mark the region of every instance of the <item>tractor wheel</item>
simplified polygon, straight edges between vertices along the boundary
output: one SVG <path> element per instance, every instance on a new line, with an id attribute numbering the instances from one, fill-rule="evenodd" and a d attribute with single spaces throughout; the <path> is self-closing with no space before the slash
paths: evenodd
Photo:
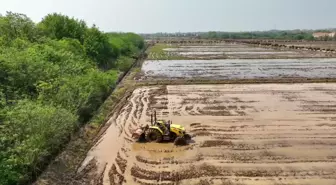
<path id="1" fill-rule="evenodd" d="M 186 145 L 187 143 L 186 139 L 183 137 L 177 137 L 174 142 L 174 144 L 178 146 L 181 145 Z"/>
<path id="2" fill-rule="evenodd" d="M 138 141 L 142 143 L 146 142 L 145 133 L 142 133 L 139 138 Z"/>
<path id="3" fill-rule="evenodd" d="M 191 140 L 192 137 L 190 136 L 192 135 L 186 134 L 184 136 L 187 141 Z"/>
<path id="4" fill-rule="evenodd" d="M 163 137 L 159 130 L 155 129 L 148 129 L 148 131 L 146 133 L 145 137 L 148 142 L 157 142 L 157 143 L 161 142 Z"/>
<path id="5" fill-rule="evenodd" d="M 171 132 L 170 135 L 170 141 L 176 141 L 174 140 L 178 137 L 177 136 L 175 133 Z"/>

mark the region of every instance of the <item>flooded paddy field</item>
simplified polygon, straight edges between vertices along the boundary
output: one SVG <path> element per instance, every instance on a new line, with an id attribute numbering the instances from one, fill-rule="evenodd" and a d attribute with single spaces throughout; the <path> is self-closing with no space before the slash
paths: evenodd
<path id="1" fill-rule="evenodd" d="M 106 185 L 119 184 L 142 184 L 197 185 L 201 184 L 260 185 L 314 185 L 318 184 L 333 185 L 336 181 L 336 84 L 295 84 L 205 85 L 194 85 L 143 87 L 136 89 L 120 111 L 114 112 L 109 122 L 110 126 L 100 140 L 90 151 L 80 170 L 85 171 L 91 170 L 90 174 L 96 174 L 97 179 L 101 179 L 98 184 Z M 153 108 L 157 109 L 158 119 L 170 119 L 174 123 L 184 125 L 189 133 L 193 135 L 192 142 L 187 146 L 177 147 L 170 143 L 138 143 L 131 140 L 131 131 L 139 125 L 149 123 L 150 119 L 150 113 Z"/>
<path id="2" fill-rule="evenodd" d="M 185 58 L 183 59 L 204 59 L 208 60 L 213 59 L 276 59 L 285 58 L 289 59 L 306 58 L 313 58 L 326 57 L 324 54 L 320 53 L 313 53 L 286 51 L 263 51 L 265 50 L 257 51 L 249 51 L 243 50 L 241 51 L 226 51 L 228 52 L 220 51 L 201 51 L 179 52 L 168 52 L 169 55 L 174 56 L 181 56 Z"/>
<path id="3" fill-rule="evenodd" d="M 329 59 L 321 59 L 313 58 L 311 59 L 231 59 L 209 60 L 151 60 L 145 61 L 142 67 L 143 79 L 160 78 L 166 79 L 183 78 L 201 78 L 224 79 L 248 79 L 271 78 L 336 78 L 336 59 L 331 58 Z"/>
<path id="4" fill-rule="evenodd" d="M 220 46 L 222 47 L 209 47 L 205 46 L 199 47 L 184 47 L 172 48 L 168 48 L 164 49 L 164 51 L 177 52 L 201 52 L 218 51 L 224 52 L 241 51 L 275 51 L 271 49 L 260 48 L 254 47 L 245 47 L 239 46 L 233 47 L 229 47 L 225 45 Z"/>
<path id="5" fill-rule="evenodd" d="M 191 56 L 194 55 L 230 55 L 255 55 L 278 54 L 283 54 L 285 55 L 294 54 L 297 52 L 287 51 L 282 51 L 284 52 L 278 51 L 242 51 L 230 51 L 226 52 L 222 51 L 191 51 L 189 52 L 175 52 L 176 54 L 183 55 Z"/>
<path id="6" fill-rule="evenodd" d="M 315 58 L 328 57 L 328 55 L 324 53 L 319 52 L 303 51 L 297 51 L 286 49 L 273 49 L 269 48 L 255 47 L 245 44 L 237 44 L 221 43 L 223 44 L 211 45 L 192 45 L 194 46 L 186 45 L 171 45 L 164 48 L 162 50 L 166 55 L 171 56 L 180 56 L 181 59 L 225 59 L 229 58 L 234 59 L 254 59 L 258 58 L 263 59 L 263 58 L 267 59 L 278 58 Z M 160 56 L 152 52 L 150 59 L 160 59 Z"/>

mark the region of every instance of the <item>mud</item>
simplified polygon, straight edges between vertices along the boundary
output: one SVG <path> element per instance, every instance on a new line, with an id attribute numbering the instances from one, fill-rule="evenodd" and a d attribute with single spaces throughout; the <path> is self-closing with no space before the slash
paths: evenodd
<path id="1" fill-rule="evenodd" d="M 181 56 L 188 59 L 188 58 L 193 59 L 228 59 L 228 58 L 233 59 L 243 59 L 264 58 L 262 59 L 271 58 L 304 58 L 308 56 L 311 57 L 315 57 L 312 55 L 306 55 L 302 53 L 298 52 L 286 51 L 249 51 L 244 50 L 240 51 L 230 51 L 226 52 L 218 51 L 206 51 L 198 52 L 200 51 L 180 52 L 169 52 L 169 55 L 180 56 Z"/>
<path id="2" fill-rule="evenodd" d="M 328 56 L 335 57 L 336 51 L 335 45 L 334 41 L 309 41 L 311 42 L 305 41 L 295 41 L 267 40 L 236 40 L 237 43 L 242 44 L 247 44 L 250 46 L 254 46 L 261 47 L 267 49 L 287 49 L 297 51 L 305 51 L 308 53 L 319 53 L 323 54 L 323 52 L 325 56 Z M 225 42 L 235 42 L 232 40 L 228 40 Z"/>
<path id="3" fill-rule="evenodd" d="M 162 60 L 151 60 L 145 61 L 142 67 L 142 71 L 144 75 L 143 79 L 150 78 L 155 78 L 159 77 L 164 78 L 199 78 L 222 79 L 245 79 L 268 78 L 336 78 L 335 68 L 336 70 L 336 59 L 332 58 L 330 59 L 254 59 L 238 60 L 234 59 L 218 60 Z"/>
<path id="4" fill-rule="evenodd" d="M 177 55 L 186 55 L 186 56 L 190 55 L 188 56 L 192 55 L 190 56 L 197 55 L 202 55 L 200 56 L 205 55 L 224 55 L 225 53 L 226 52 L 216 51 L 208 51 L 200 52 L 196 51 L 193 51 L 189 52 L 176 52 Z"/>
<path id="5" fill-rule="evenodd" d="M 141 72 L 129 78 L 139 81 L 128 80 L 133 84 L 131 88 L 125 87 L 128 92 L 115 110 L 109 114 L 110 118 L 100 131 L 96 143 L 88 153 L 85 160 L 80 164 L 81 156 L 75 161 L 65 153 L 63 159 L 75 169 L 49 176 L 47 181 L 42 180 L 39 184 L 75 184 L 106 185 L 110 184 L 183 185 L 206 185 L 210 184 L 229 185 L 305 185 L 314 184 L 332 185 L 336 184 L 336 84 L 327 82 L 335 82 L 335 57 L 331 49 L 322 50 L 316 46 L 293 46 L 307 43 L 238 41 L 197 40 L 193 41 L 163 41 L 163 43 L 174 43 L 174 48 L 161 53 L 150 53 L 148 57 L 154 60 L 145 62 Z M 193 138 L 188 146 L 177 147 L 170 143 L 137 143 L 130 138 L 133 128 L 150 122 L 150 112 L 156 108 L 159 119 L 170 119 L 175 123 L 184 125 Z M 72 154 L 85 153 L 86 149 L 77 146 L 78 150 L 71 150 Z M 197 84 L 214 84 L 212 85 L 186 85 L 184 84 Z M 297 84 L 280 84 L 278 83 L 293 83 Z M 131 94 L 132 90 L 141 86 Z"/>
<path id="6" fill-rule="evenodd" d="M 267 51 L 267 49 L 254 47 L 226 47 L 226 45 L 221 46 L 223 47 L 206 47 L 208 46 L 199 47 L 185 48 L 187 47 L 177 48 L 168 48 L 164 49 L 164 51 L 177 52 L 230 52 L 239 51 L 243 51 L 247 52 L 247 51 L 251 52 L 256 51 Z M 273 51 L 275 50 L 268 49 L 268 50 Z"/>
<path id="7" fill-rule="evenodd" d="M 288 46 L 293 46 L 309 48 L 319 48 L 335 50 L 336 49 L 336 45 L 335 41 L 317 41 L 311 42 L 304 41 L 300 42 L 284 42 L 286 43 L 279 42 L 275 42 L 279 44 L 284 44 Z"/>
<path id="8" fill-rule="evenodd" d="M 265 47 L 254 47 L 254 45 L 245 44 L 242 40 L 242 44 L 224 43 L 213 45 L 196 45 L 192 46 L 184 45 L 175 45 L 171 48 L 165 48 L 162 52 L 166 52 L 167 56 L 175 56 L 180 59 L 204 59 L 208 60 L 213 59 L 266 59 L 289 58 L 331 58 L 333 55 L 320 52 L 314 52 L 306 50 L 294 50 L 290 47 L 278 47 L 273 48 Z M 153 56 L 149 59 L 164 59 L 164 58 L 157 56 Z"/>
<path id="9" fill-rule="evenodd" d="M 99 142 L 91 149 L 82 167 L 82 172 L 90 171 L 100 177 L 99 184 L 107 185 L 112 184 L 221 184 L 239 185 L 268 184 L 318 184 L 331 185 L 336 183 L 336 117 L 333 111 L 336 110 L 336 84 L 296 84 L 208 85 L 194 85 L 143 87 L 136 89 L 120 112 L 114 113 L 110 120 L 111 125 Z M 143 143 L 131 142 L 130 133 L 136 126 L 148 123 L 151 108 L 162 104 L 166 105 L 157 110 L 159 119 L 170 119 L 175 123 L 184 125 L 189 133 L 194 136 L 189 146 L 177 147 L 170 143 Z"/>

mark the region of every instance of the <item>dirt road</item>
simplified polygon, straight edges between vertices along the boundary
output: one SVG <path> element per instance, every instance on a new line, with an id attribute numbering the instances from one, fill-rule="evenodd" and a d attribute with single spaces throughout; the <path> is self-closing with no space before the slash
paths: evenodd
<path id="1" fill-rule="evenodd" d="M 102 177 L 104 185 L 115 184 L 214 184 L 247 185 L 314 184 L 332 185 L 336 183 L 336 84 L 263 84 L 259 85 L 203 85 L 144 87 L 135 90 L 133 94 L 120 112 L 115 112 L 109 121 L 111 125 L 101 139 L 92 149 L 80 170 L 88 170 L 92 164 L 97 164 L 98 168 L 92 172 Z M 189 133 L 195 136 L 190 144 L 184 147 L 176 147 L 169 143 L 163 144 L 144 144 L 134 143 L 130 138 L 131 130 L 140 124 L 149 123 L 151 108 L 156 108 L 159 119 L 170 119 L 175 123 L 184 125 Z"/>

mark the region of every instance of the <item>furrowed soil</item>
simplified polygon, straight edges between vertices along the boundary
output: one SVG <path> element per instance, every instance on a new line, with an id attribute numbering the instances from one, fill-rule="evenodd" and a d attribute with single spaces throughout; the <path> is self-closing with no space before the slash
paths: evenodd
<path id="1" fill-rule="evenodd" d="M 333 185 L 336 181 L 336 84 L 321 83 L 317 84 L 291 84 L 207 85 L 155 86 L 137 88 L 120 111 L 114 112 L 109 122 L 110 126 L 91 150 L 79 171 L 95 176 L 89 184 L 99 184 L 103 185 L 118 184 L 187 184 L 254 185 L 316 184 Z M 192 141 L 186 146 L 177 147 L 170 143 L 134 143 L 130 137 L 133 129 L 140 125 L 150 123 L 150 112 L 154 107 L 157 111 L 158 119 L 170 119 L 174 123 L 184 125 L 189 133 L 193 135 Z"/>

